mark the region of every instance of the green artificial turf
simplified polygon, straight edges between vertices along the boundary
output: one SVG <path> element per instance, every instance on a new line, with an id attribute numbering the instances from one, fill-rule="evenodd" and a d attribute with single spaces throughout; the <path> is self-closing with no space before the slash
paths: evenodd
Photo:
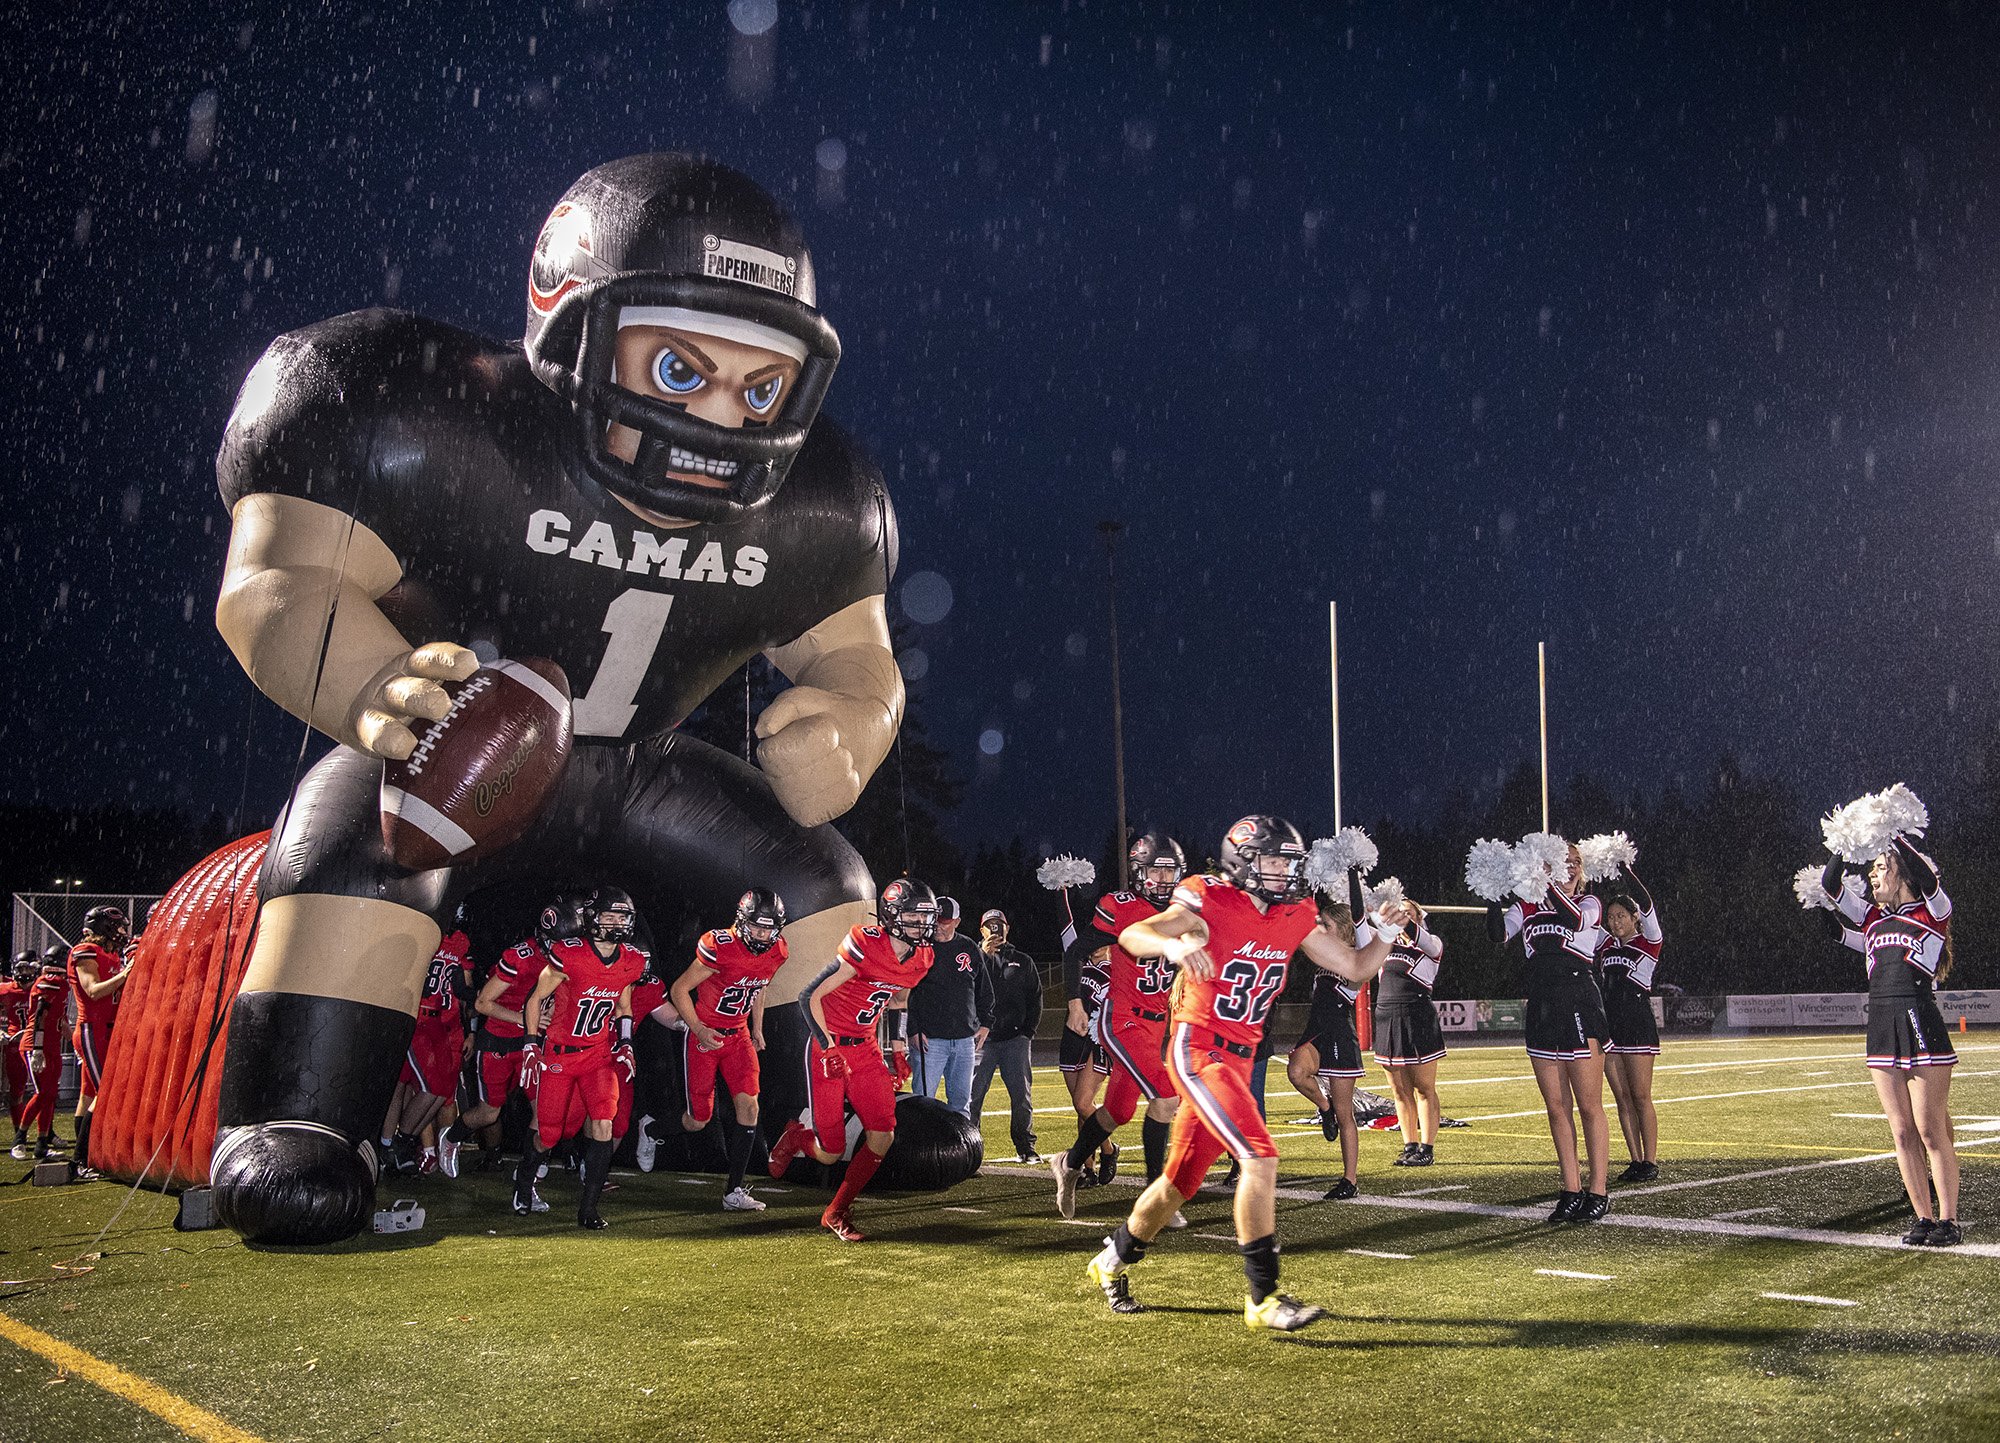
<path id="1" fill-rule="evenodd" d="M 1361 1189 L 1374 1200 L 1424 1192 L 1395 1206 L 1282 1200 L 1285 1288 L 1331 1309 L 1330 1319 L 1291 1338 L 1246 1330 L 1227 1196 L 1203 1195 L 1132 1276 L 1145 1315 L 1112 1317 L 1082 1267 L 1136 1193 L 1123 1185 L 1081 1193 L 1078 1225 L 1057 1218 L 1046 1173 L 1012 1169 L 1004 1114 L 984 1119 L 992 1171 L 943 1194 L 864 1196 L 854 1213 L 872 1241 L 844 1247 L 815 1225 L 823 1193 L 767 1190 L 763 1215 L 721 1213 L 719 1179 L 670 1173 L 628 1178 L 605 1201 L 606 1233 L 573 1228 L 573 1182 L 552 1176 L 548 1215 L 515 1219 L 500 1175 L 404 1182 L 382 1194 L 419 1197 L 430 1214 L 424 1230 L 317 1250 L 251 1250 L 224 1232 L 174 1233 L 172 1200 L 111 1185 L 0 1189 L 0 1269 L 10 1281 L 0 1311 L 171 1391 L 264 1439 L 1054 1438 L 1679 1439 L 2000 1439 L 2000 1258 L 1609 1225 L 1553 1228 L 1531 1219 L 1442 1210 L 1457 1205 L 1546 1207 L 1556 1184 L 1552 1150 L 1519 1047 L 1457 1049 L 1440 1071 L 1445 1112 L 1475 1123 L 1441 1132 L 1432 1169 L 1392 1169 L 1398 1136 L 1364 1132 Z M 1856 1036 L 1670 1042 L 1658 1077 L 1664 1185 L 1887 1151 Z M 1901 1231 L 1908 1217 L 1890 1161 L 1867 1162 L 1612 1199 L 1617 1216 L 1707 1220 L 1874 1235 Z M 0 1342 L 0 1439 L 179 1437 L 160 1419 Z M 1952 1108 L 1962 1151 L 1968 1241 L 2000 1243 L 2000 1092 L 2000 1034 L 1965 1035 Z M 1312 1129 L 1280 1125 L 1284 1188 L 1322 1192 L 1339 1154 Z M 1074 1135 L 1066 1110 L 1036 1117 L 1045 1152 Z M 1273 1124 L 1305 1115 L 1273 1065 Z M 1053 1069 L 1038 1071 L 1038 1107 L 1066 1106 Z M 97 1250 L 92 1270 L 62 1281 L 54 1265 Z M 1767 1291 L 1849 1300 L 1851 1307 L 1772 1300 Z M 1609 1275 L 1605 1281 L 1544 1275 L 1540 1269 Z M 1613 1119 L 1614 1174 L 1626 1161 Z"/>

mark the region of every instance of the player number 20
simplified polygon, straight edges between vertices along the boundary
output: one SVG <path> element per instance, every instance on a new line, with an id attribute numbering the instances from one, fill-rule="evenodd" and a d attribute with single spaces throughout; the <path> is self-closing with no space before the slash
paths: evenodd
<path id="1" fill-rule="evenodd" d="M 1217 974 L 1215 1013 L 1223 1019 L 1253 1025 L 1262 1024 L 1284 982 L 1286 964 L 1281 961 L 1260 968 L 1253 962 L 1237 959 L 1225 964 Z"/>
<path id="2" fill-rule="evenodd" d="M 743 984 L 734 984 L 725 988 L 717 999 L 715 1009 L 718 1014 L 728 1016 L 741 1016 L 749 1010 L 757 995 L 759 988 Z"/>

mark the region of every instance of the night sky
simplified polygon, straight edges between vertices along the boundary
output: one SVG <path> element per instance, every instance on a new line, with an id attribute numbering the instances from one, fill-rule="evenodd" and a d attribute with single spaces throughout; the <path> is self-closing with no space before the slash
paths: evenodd
<path id="1" fill-rule="evenodd" d="M 1535 750 L 1535 642 L 1549 642 L 1556 781 L 1591 771 L 1618 792 L 1700 784 L 1723 749 L 1819 809 L 1903 779 L 1947 819 L 1982 796 L 1981 757 L 2000 717 L 1996 397 L 2000 325 L 1998 24 L 1987 6 L 1512 7 L 1490 18 L 1415 5 L 780 4 L 761 39 L 743 36 L 722 4 L 586 4 L 43 8 L 15 25 L 4 56 L 4 475 L 0 631 L 9 680 L 0 744 L 7 800 L 165 804 L 269 820 L 298 756 L 301 726 L 254 696 L 212 623 L 227 525 L 212 460 L 238 382 L 273 335 L 343 311 L 384 303 L 517 338 L 529 249 L 546 210 L 584 168 L 646 148 L 705 150 L 760 179 L 800 214 L 846 354 L 825 409 L 860 435 L 887 472 L 905 540 L 892 611 L 911 617 L 905 667 L 928 732 L 970 784 L 954 833 L 1097 855 L 1111 811 L 1103 518 L 1125 523 L 1118 563 L 1132 816 L 1208 835 L 1249 809 L 1331 825 L 1327 602 L 1340 603 L 1347 817 L 1433 816 L 1454 788 L 1484 797 Z"/>

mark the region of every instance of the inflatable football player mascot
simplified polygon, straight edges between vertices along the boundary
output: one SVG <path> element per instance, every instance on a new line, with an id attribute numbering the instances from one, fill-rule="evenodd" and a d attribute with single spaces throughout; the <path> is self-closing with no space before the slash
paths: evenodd
<path id="1" fill-rule="evenodd" d="M 346 315 L 276 339 L 244 382 L 217 463 L 233 526 L 217 617 L 224 638 L 260 691 L 340 744 L 304 778 L 277 825 L 258 881 L 260 909 L 249 965 L 230 1015 L 211 1178 L 221 1218 L 251 1240 L 324 1243 L 368 1225 L 376 1177 L 372 1147 L 445 914 L 473 888 L 599 875 L 657 914 L 726 912 L 749 886 L 774 889 L 791 907 L 791 969 L 809 977 L 871 910 L 873 885 L 861 860 L 828 823 L 848 810 L 892 744 L 905 701 L 883 611 L 897 533 L 881 474 L 819 409 L 841 349 L 816 303 L 813 262 L 796 226 L 762 188 L 729 167 L 683 154 L 645 154 L 604 164 L 577 180 L 543 224 L 532 258 L 522 347 L 383 308 Z M 406 759 L 420 730 L 451 707 L 446 687 L 501 657 L 552 658 L 571 683 L 575 745 L 558 788 L 521 840 L 465 865 L 409 872 L 386 853 L 379 814 L 384 759 Z M 757 720 L 757 767 L 672 730 L 726 677 L 760 651 L 793 683 Z M 779 976 L 770 1000 L 790 1001 L 803 978 Z"/>

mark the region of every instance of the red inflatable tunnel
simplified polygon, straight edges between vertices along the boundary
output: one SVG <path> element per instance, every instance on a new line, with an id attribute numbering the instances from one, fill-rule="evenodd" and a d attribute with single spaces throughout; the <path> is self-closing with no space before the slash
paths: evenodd
<path id="1" fill-rule="evenodd" d="M 153 911 L 134 956 L 107 1054 L 90 1147 L 92 1165 L 115 1176 L 173 1190 L 208 1182 L 228 1013 L 247 964 L 257 911 L 256 881 L 270 835 L 267 831 L 239 840 L 214 853 L 174 885 Z"/>

